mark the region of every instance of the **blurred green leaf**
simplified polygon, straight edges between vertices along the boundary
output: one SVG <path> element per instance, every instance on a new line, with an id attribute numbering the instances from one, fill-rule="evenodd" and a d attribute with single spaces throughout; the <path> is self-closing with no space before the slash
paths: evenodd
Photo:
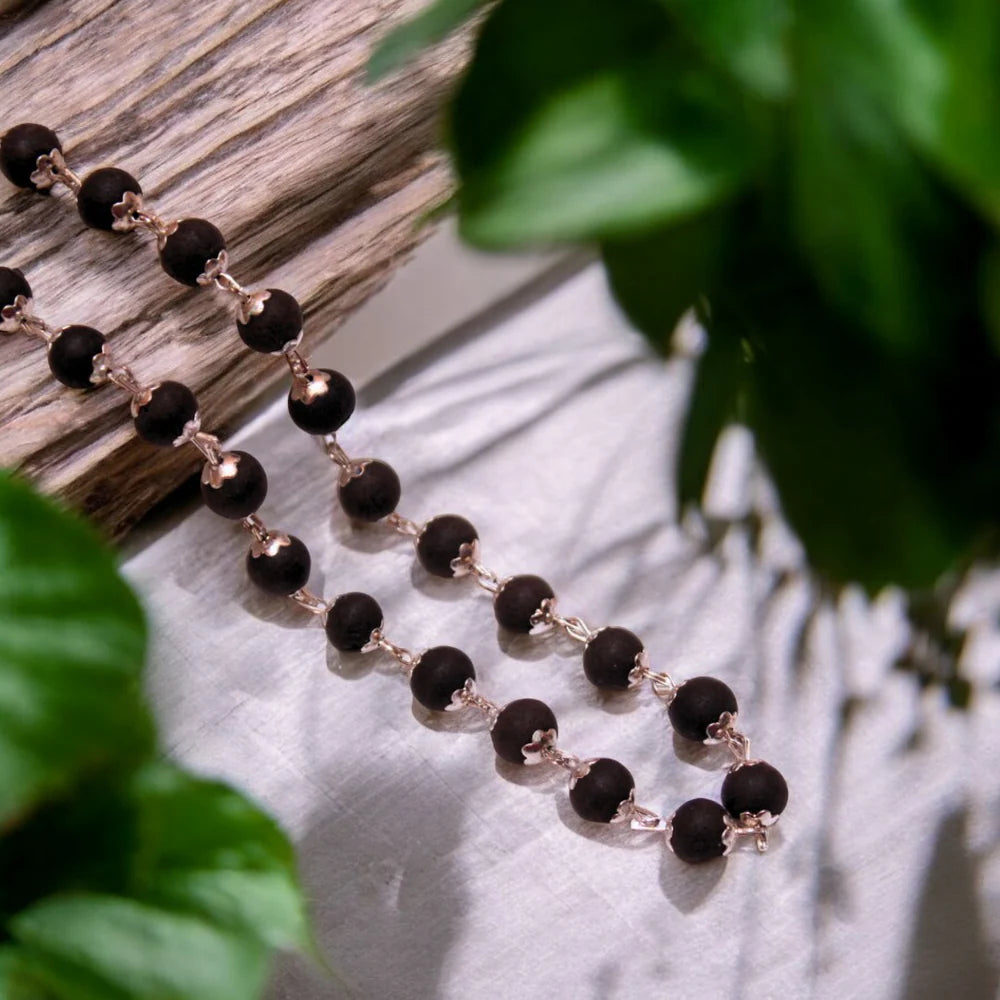
<path id="1" fill-rule="evenodd" d="M 139 854 L 135 862 L 135 892 L 144 900 L 171 910 L 184 910 L 210 918 L 213 923 L 273 948 L 306 947 L 310 944 L 306 918 L 296 877 L 294 854 L 286 836 L 271 818 L 228 786 L 191 777 L 178 769 L 162 765 L 146 767 L 137 777 L 132 788 L 138 811 Z"/>
<path id="2" fill-rule="evenodd" d="M 234 790 L 156 761 L 152 727 L 138 686 L 145 632 L 136 600 L 115 571 L 108 551 L 78 522 L 8 476 L 0 475 L 0 718 L 0 775 L 21 779 L 0 840 L 0 996 L 14 1000 L 246 1000 L 261 993 L 271 949 L 311 944 L 291 846 L 274 821 Z"/>
<path id="3" fill-rule="evenodd" d="M 32 806 L 71 784 L 86 772 L 138 759 L 152 749 L 154 736 L 139 686 L 145 639 L 143 617 L 136 599 L 117 573 L 110 554 L 88 527 L 35 496 L 25 484 L 0 472 L 0 829 L 16 824 Z"/>
<path id="4" fill-rule="evenodd" d="M 139 901 L 117 897 L 83 894 L 71 897 L 53 897 L 35 905 L 14 919 L 11 927 L 21 945 L 19 960 L 26 974 L 41 983 L 62 1000 L 243 1000 L 259 994 L 266 972 L 266 954 L 255 942 L 189 914 L 169 913 Z"/>
<path id="5" fill-rule="evenodd" d="M 372 53 L 367 66 L 368 81 L 375 81 L 396 70 L 413 58 L 423 49 L 442 40 L 489 0 L 436 0 L 415 16 L 407 20 L 386 35 Z"/>
<path id="6" fill-rule="evenodd" d="M 451 133 L 461 184 L 459 200 L 462 235 L 485 247 L 642 233 L 664 221 L 693 213 L 737 188 L 745 180 L 757 153 L 742 101 L 731 87 L 700 71 L 697 56 L 671 30 L 668 18 L 653 0 L 506 0 L 487 20 L 480 37 L 475 60 L 456 97 L 451 118 Z"/>
<path id="7" fill-rule="evenodd" d="M 691 37 L 712 64 L 727 72 L 762 97 L 778 99 L 787 95 L 792 80 L 785 48 L 786 35 L 792 20 L 788 0 L 741 0 L 737 3 L 700 0 L 659 0 L 672 15 L 680 28 Z"/>

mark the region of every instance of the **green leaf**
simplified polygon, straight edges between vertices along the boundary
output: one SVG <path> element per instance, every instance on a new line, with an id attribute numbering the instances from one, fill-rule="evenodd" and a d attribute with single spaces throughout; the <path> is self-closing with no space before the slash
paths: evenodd
<path id="1" fill-rule="evenodd" d="M 90 529 L 34 494 L 25 484 L 0 472 L 0 829 L 18 823 L 35 804 L 61 792 L 88 772 L 137 760 L 153 748 L 153 733 L 139 687 L 146 630 L 138 603 L 115 569 L 111 555 Z"/>
<path id="2" fill-rule="evenodd" d="M 12 928 L 20 944 L 19 959 L 25 971 L 64 1000 L 245 1000 L 259 994 L 266 976 L 266 955 L 256 942 L 215 926 L 195 916 L 167 912 L 134 900 L 96 895 L 83 895 L 45 900 L 26 911 L 14 920 Z"/>
<path id="3" fill-rule="evenodd" d="M 211 920 L 215 924 L 271 947 L 309 946 L 310 940 L 291 845 L 275 821 L 235 791 L 220 783 L 196 779 L 175 768 L 160 765 L 148 767 L 137 776 L 134 786 L 139 815 L 140 853 L 135 863 L 136 893 L 144 900 L 172 910 L 184 910 Z"/>
<path id="4" fill-rule="evenodd" d="M 415 16 L 407 20 L 387 34 L 376 47 L 369 60 L 367 67 L 368 81 L 374 82 L 397 69 L 416 56 L 421 50 L 442 40 L 488 1 L 486 0 L 436 0 Z"/>
<path id="5" fill-rule="evenodd" d="M 656 232 L 628 239 L 608 240 L 601 244 L 602 255 L 613 293 L 631 321 L 648 336 L 663 353 L 669 353 L 671 336 L 685 310 L 695 306 L 713 284 L 719 248 L 725 239 L 729 209 L 726 204 L 681 220 Z"/>
<path id="6" fill-rule="evenodd" d="M 1000 5 L 994 0 L 902 0 L 893 4 L 871 0 L 818 0 L 808 6 L 809 14 L 836 28 L 837 49 L 850 61 L 849 73 L 875 95 L 929 161 L 966 192 L 995 223 L 1000 222 L 1000 60 Z"/>
<path id="7" fill-rule="evenodd" d="M 661 223 L 689 215 L 721 199 L 745 183 L 757 159 L 754 112 L 731 86 L 707 71 L 700 57 L 676 34 L 663 10 L 652 0 L 505 0 L 490 16 L 481 34 L 474 62 L 453 104 L 450 133 L 461 183 L 459 198 L 461 231 L 468 240 L 484 247 L 506 247 L 532 242 L 618 237 L 647 232 Z"/>
<path id="8" fill-rule="evenodd" d="M 873 591 L 892 582 L 911 588 L 928 586 L 965 556 L 995 516 L 995 498 L 1000 490 L 1000 365 L 991 353 L 985 328 L 972 324 L 952 331 L 932 357 L 901 360 L 825 299 L 806 268 L 790 254 L 779 233 L 751 209 L 744 210 L 721 263 L 717 286 L 710 291 L 712 339 L 749 344 L 745 376 L 746 421 L 755 434 L 758 449 L 777 485 L 785 514 L 805 546 L 812 567 L 836 582 L 858 581 Z"/>
<path id="9" fill-rule="evenodd" d="M 785 48 L 786 36 L 792 20 L 787 0 L 740 0 L 736 2 L 707 2 L 703 0 L 659 0 L 711 62 L 763 97 L 777 99 L 787 96 L 791 86 L 791 73 Z"/>

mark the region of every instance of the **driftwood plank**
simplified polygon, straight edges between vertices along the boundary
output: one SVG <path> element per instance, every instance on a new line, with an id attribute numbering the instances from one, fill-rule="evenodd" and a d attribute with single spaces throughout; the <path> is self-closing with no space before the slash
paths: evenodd
<path id="1" fill-rule="evenodd" d="M 119 165 L 139 178 L 148 201 L 165 217 L 204 216 L 226 234 L 234 274 L 246 285 L 279 284 L 293 292 L 305 308 L 307 350 L 379 287 L 425 232 L 415 223 L 446 196 L 450 183 L 444 166 L 432 153 L 441 98 L 461 63 L 461 45 L 451 46 L 380 88 L 366 89 L 360 76 L 369 50 L 391 20 L 417 9 L 423 0 L 216 0 L 152 5 L 144 0 L 83 0 L 32 6 L 18 18 L 0 21 L 0 132 L 19 121 L 41 121 L 58 131 L 71 166 L 81 174 L 99 165 Z M 86 323 L 104 331 L 139 377 L 151 381 L 173 376 L 188 383 L 199 397 L 205 429 L 227 432 L 269 384 L 286 376 L 284 365 L 243 348 L 221 293 L 178 286 L 159 269 L 153 241 L 143 233 L 109 234 L 85 228 L 64 188 L 50 199 L 16 191 L 0 177 L 0 264 L 21 267 L 34 287 L 36 311 L 53 324 Z M 133 438 L 122 395 L 109 388 L 86 394 L 61 387 L 50 378 L 43 350 L 22 336 L 0 338 L 0 463 L 15 466 L 90 515 L 116 538 L 200 465 L 194 449 L 156 449 Z"/>

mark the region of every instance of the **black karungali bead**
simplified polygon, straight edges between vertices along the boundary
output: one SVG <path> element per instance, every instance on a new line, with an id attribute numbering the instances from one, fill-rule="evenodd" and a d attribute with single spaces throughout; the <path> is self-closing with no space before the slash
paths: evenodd
<path id="1" fill-rule="evenodd" d="M 290 417 L 299 428 L 313 435 L 333 434 L 347 421 L 354 411 L 356 402 L 355 391 L 350 381 L 341 373 L 328 369 L 322 369 L 307 376 L 310 380 L 306 399 L 293 399 L 294 388 L 288 395 L 288 409 Z"/>
<path id="2" fill-rule="evenodd" d="M 214 514 L 231 519 L 242 519 L 257 511 L 267 496 L 267 475 L 261 463 L 252 455 L 243 451 L 234 451 L 224 455 L 218 469 L 221 478 L 218 486 L 214 486 L 209 475 L 210 466 L 206 466 L 206 472 L 201 481 L 201 494 L 206 505 Z"/>
<path id="3" fill-rule="evenodd" d="M 671 821 L 670 845 L 674 853 L 680 860 L 693 864 L 703 863 L 722 856 L 726 852 L 723 837 L 726 827 L 726 810 L 718 803 L 703 797 L 687 801 L 676 810 Z"/>
<path id="4" fill-rule="evenodd" d="M 437 646 L 422 653 L 410 676 L 411 690 L 416 700 L 426 708 L 435 711 L 444 711 L 452 702 L 452 695 L 463 688 L 467 680 L 476 678 L 475 670 L 470 658 L 462 651 L 452 646 Z"/>
<path id="5" fill-rule="evenodd" d="M 502 709 L 491 732 L 491 736 L 495 752 L 503 759 L 515 764 L 525 764 L 522 748 L 533 741 L 534 733 L 538 731 L 557 730 L 557 721 L 551 709 L 544 703 L 535 699 L 526 698 L 512 701 Z"/>
<path id="6" fill-rule="evenodd" d="M 374 598 L 367 594 L 359 592 L 350 592 L 338 596 L 326 614 L 325 628 L 328 639 L 335 648 L 343 652 L 358 652 L 369 642 L 372 632 L 383 626 L 383 616 L 382 609 Z"/>
<path id="7" fill-rule="evenodd" d="M 112 207 L 122 201 L 126 191 L 142 195 L 141 188 L 137 180 L 124 170 L 112 167 L 105 167 L 93 171 L 83 180 L 77 199 L 78 210 L 81 217 L 88 226 L 99 229 L 112 230 L 114 221 Z"/>
<path id="8" fill-rule="evenodd" d="M 727 685 L 715 678 L 702 676 L 690 679 L 680 685 L 668 707 L 668 717 L 675 730 L 684 738 L 696 741 L 704 741 L 707 737 L 707 726 L 718 722 L 723 713 L 737 714 L 738 706 L 734 693 Z"/>
<path id="9" fill-rule="evenodd" d="M 137 434 L 149 443 L 161 446 L 170 446 L 183 434 L 185 425 L 197 415 L 198 409 L 196 398 L 189 388 L 175 381 L 165 381 L 154 387 L 148 402 L 138 408 L 134 420 L 134 424 Z"/>
<path id="10" fill-rule="evenodd" d="M 581 818 L 594 822 L 609 823 L 617 812 L 621 803 L 628 799 L 634 789 L 634 779 L 629 770 L 618 761 L 607 758 L 600 758 L 590 763 L 588 774 L 577 779 L 569 794 L 572 807 Z"/>
<path id="11" fill-rule="evenodd" d="M 554 592 L 546 581 L 536 575 L 521 575 L 508 579 L 494 597 L 494 611 L 497 622 L 504 628 L 516 633 L 529 633 L 534 626 L 531 620 L 532 616 L 541 609 L 543 600 L 554 598 Z"/>
<path id="12" fill-rule="evenodd" d="M 288 544 L 273 544 L 258 556 L 252 550 L 248 553 L 246 562 L 248 574 L 252 582 L 266 592 L 275 596 L 288 596 L 305 586 L 308 581 L 311 565 L 311 556 L 305 544 L 295 536 L 284 536 Z"/>
<path id="13" fill-rule="evenodd" d="M 422 566 L 430 573 L 439 577 L 450 578 L 455 576 L 450 563 L 460 557 L 461 547 L 478 539 L 477 531 L 470 522 L 463 517 L 448 514 L 435 517 L 425 524 L 418 537 L 416 547 L 417 557 Z"/>
<path id="14" fill-rule="evenodd" d="M 90 381 L 94 368 L 94 357 L 101 353 L 105 343 L 105 336 L 95 329 L 80 325 L 71 325 L 60 330 L 54 340 L 50 342 L 48 349 L 48 361 L 50 369 L 55 377 L 65 385 L 75 388 L 91 388 L 94 384 Z"/>
<path id="15" fill-rule="evenodd" d="M 199 276 L 204 273 L 207 262 L 217 257 L 225 248 L 225 241 L 220 231 L 211 223 L 204 219 L 191 218 L 178 221 L 176 230 L 167 237 L 160 253 L 160 263 L 167 274 L 179 282 L 191 286 L 197 286 Z"/>
<path id="16" fill-rule="evenodd" d="M 15 185 L 23 188 L 36 189 L 29 176 L 37 169 L 37 161 L 40 156 L 48 154 L 54 149 L 61 149 L 60 141 L 53 131 L 42 125 L 31 123 L 23 123 L 9 129 L 0 141 L 0 171 Z"/>
<path id="17" fill-rule="evenodd" d="M 251 316 L 246 323 L 237 321 L 238 332 L 247 346 L 254 350 L 264 353 L 273 353 L 280 352 L 290 343 L 296 341 L 302 331 L 303 323 L 302 311 L 298 302 L 291 294 L 279 289 L 267 289 L 268 298 L 263 301 L 261 312 Z"/>
<path id="18" fill-rule="evenodd" d="M 342 508 L 352 519 L 368 522 L 375 522 L 394 512 L 401 496 L 401 486 L 398 476 L 390 466 L 378 460 L 371 460 L 365 464 L 363 471 L 339 488 L 339 497 Z"/>
<path id="19" fill-rule="evenodd" d="M 723 782 L 721 797 L 724 806 L 731 816 L 738 818 L 744 813 L 756 814 L 765 810 L 775 817 L 779 816 L 785 809 L 788 799 L 788 789 L 786 781 L 778 770 L 768 763 L 762 761 L 740 765 L 730 771 Z"/>
<path id="20" fill-rule="evenodd" d="M 629 674 L 636 666 L 636 658 L 643 650 L 643 643 L 634 633 L 622 627 L 606 627 L 601 629 L 587 642 L 583 656 L 583 667 L 586 676 L 596 687 L 622 689 L 629 686 Z"/>
<path id="21" fill-rule="evenodd" d="M 13 305 L 17 296 L 22 296 L 26 299 L 32 299 L 32 294 L 30 286 L 20 269 L 5 267 L 0 267 L 0 309 Z"/>

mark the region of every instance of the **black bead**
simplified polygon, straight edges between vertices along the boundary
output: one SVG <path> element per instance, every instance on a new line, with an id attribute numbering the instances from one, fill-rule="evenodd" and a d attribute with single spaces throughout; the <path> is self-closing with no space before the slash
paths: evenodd
<path id="1" fill-rule="evenodd" d="M 95 169 L 83 180 L 77 199 L 78 210 L 81 217 L 89 227 L 111 231 L 115 220 L 111 208 L 122 201 L 125 193 L 130 192 L 142 195 L 141 188 L 137 180 L 124 170 L 112 167 Z"/>
<path id="2" fill-rule="evenodd" d="M 37 169 L 37 161 L 40 156 L 48 154 L 54 149 L 62 149 L 57 135 L 45 126 L 31 123 L 25 123 L 11 127 L 0 141 L 0 171 L 15 185 L 22 188 L 37 189 L 30 179 L 30 175 Z"/>
<path id="3" fill-rule="evenodd" d="M 672 818 L 671 827 L 670 845 L 674 853 L 680 860 L 693 864 L 699 864 L 722 856 L 726 852 L 723 837 L 726 828 L 725 811 L 721 805 L 709 799 L 699 798 L 686 802 L 677 809 Z"/>
<path id="4" fill-rule="evenodd" d="M 534 733 L 538 731 L 557 730 L 557 721 L 551 709 L 542 702 L 535 699 L 526 698 L 513 701 L 502 709 L 491 732 L 491 736 L 495 751 L 500 758 L 515 764 L 525 764 L 522 748 L 533 741 Z"/>
<path id="5" fill-rule="evenodd" d="M 361 521 L 374 522 L 394 512 L 401 496 L 401 486 L 398 476 L 390 466 L 378 460 L 371 460 L 365 465 L 361 474 L 352 478 L 338 490 L 341 506 L 350 517 Z"/>
<path id="6" fill-rule="evenodd" d="M 779 771 L 768 763 L 760 761 L 741 765 L 730 771 L 723 783 L 721 796 L 724 807 L 733 817 L 739 818 L 744 812 L 754 814 L 767 810 L 774 818 L 781 814 L 787 805 L 788 797 L 787 783 Z"/>
<path id="7" fill-rule="evenodd" d="M 295 536 L 287 536 L 288 544 L 277 546 L 255 557 L 252 551 L 247 555 L 246 565 L 251 581 L 267 593 L 277 596 L 288 596 L 305 586 L 308 581 L 311 565 L 311 556 L 305 544 Z"/>
<path id="8" fill-rule="evenodd" d="M 636 666 L 636 658 L 644 649 L 642 642 L 634 633 L 622 627 L 605 627 L 600 630 L 587 642 L 583 656 L 583 668 L 588 679 L 597 687 L 623 689 L 629 686 L 629 674 Z"/>
<path id="9" fill-rule="evenodd" d="M 201 484 L 201 493 L 207 507 L 216 514 L 229 519 L 242 519 L 257 511 L 267 496 L 267 475 L 261 463 L 251 454 L 239 450 L 225 454 L 219 470 L 223 473 L 233 472 L 222 479 L 218 488 L 203 478 Z"/>
<path id="10" fill-rule="evenodd" d="M 211 223 L 204 219 L 190 218 L 179 221 L 176 230 L 168 236 L 160 253 L 160 263 L 167 274 L 179 282 L 191 286 L 198 286 L 198 276 L 204 273 L 207 262 L 217 257 L 225 248 L 225 241 L 220 231 Z"/>
<path id="11" fill-rule="evenodd" d="M 416 549 L 418 560 L 428 572 L 439 577 L 450 578 L 454 576 L 451 565 L 452 561 L 460 558 L 461 547 L 478 539 L 477 531 L 468 520 L 456 515 L 442 515 L 433 518 L 425 524 L 417 540 Z"/>
<path id="12" fill-rule="evenodd" d="M 462 651 L 452 646 L 437 646 L 422 653 L 410 676 L 411 690 L 416 700 L 426 708 L 435 711 L 444 711 L 452 702 L 452 695 L 463 688 L 467 680 L 476 678 L 475 670 L 470 658 Z"/>
<path id="13" fill-rule="evenodd" d="M 90 388 L 94 385 L 90 380 L 93 373 L 95 356 L 101 353 L 105 343 L 105 336 L 95 329 L 80 325 L 71 325 L 60 330 L 48 348 L 48 361 L 50 369 L 55 377 L 65 385 L 75 388 Z"/>
<path id="14" fill-rule="evenodd" d="M 621 803 L 628 799 L 634 789 L 634 779 L 628 769 L 618 761 L 607 758 L 600 758 L 591 763 L 589 773 L 577 779 L 569 794 L 571 805 L 578 815 L 587 821 L 609 823 L 617 812 Z"/>
<path id="15" fill-rule="evenodd" d="M 279 289 L 267 289 L 268 297 L 262 304 L 261 313 L 252 316 L 245 324 L 237 320 L 238 332 L 247 346 L 254 350 L 264 353 L 280 353 L 288 344 L 297 340 L 303 328 L 303 317 L 301 308 L 297 300 L 291 294 Z"/>
<path id="16" fill-rule="evenodd" d="M 735 696 L 731 689 L 721 681 L 711 677 L 695 677 L 680 685 L 668 707 L 668 716 L 675 730 L 683 737 L 690 740 L 703 741 L 707 738 L 707 726 L 718 722 L 723 713 L 736 714 L 738 708 Z"/>
<path id="17" fill-rule="evenodd" d="M 383 612 L 376 600 L 368 594 L 357 592 L 350 592 L 338 596 L 327 613 L 325 627 L 328 639 L 336 649 L 346 652 L 358 652 L 369 642 L 372 632 L 383 626 Z"/>
<path id="18" fill-rule="evenodd" d="M 170 446 L 183 434 L 185 425 L 197 415 L 198 408 L 196 399 L 191 390 L 182 384 L 174 381 L 164 381 L 152 390 L 150 401 L 139 407 L 133 423 L 140 438 L 155 445 Z"/>
<path id="19" fill-rule="evenodd" d="M 534 626 L 531 620 L 532 616 L 541 609 L 543 600 L 554 598 L 554 592 L 546 581 L 536 575 L 522 575 L 513 577 L 506 581 L 494 598 L 494 611 L 497 622 L 503 627 L 516 633 L 529 633 Z"/>
<path id="20" fill-rule="evenodd" d="M 288 399 L 288 410 L 291 418 L 298 427 L 310 434 L 317 435 L 331 434 L 338 430 L 354 412 L 356 400 L 355 391 L 349 380 L 339 372 L 328 369 L 320 369 L 324 379 L 311 378 L 307 400 L 296 400 L 290 391 Z"/>
<path id="21" fill-rule="evenodd" d="M 32 294 L 30 286 L 20 269 L 5 267 L 0 267 L 0 309 L 13 305 L 18 294 L 26 299 L 32 299 Z"/>

